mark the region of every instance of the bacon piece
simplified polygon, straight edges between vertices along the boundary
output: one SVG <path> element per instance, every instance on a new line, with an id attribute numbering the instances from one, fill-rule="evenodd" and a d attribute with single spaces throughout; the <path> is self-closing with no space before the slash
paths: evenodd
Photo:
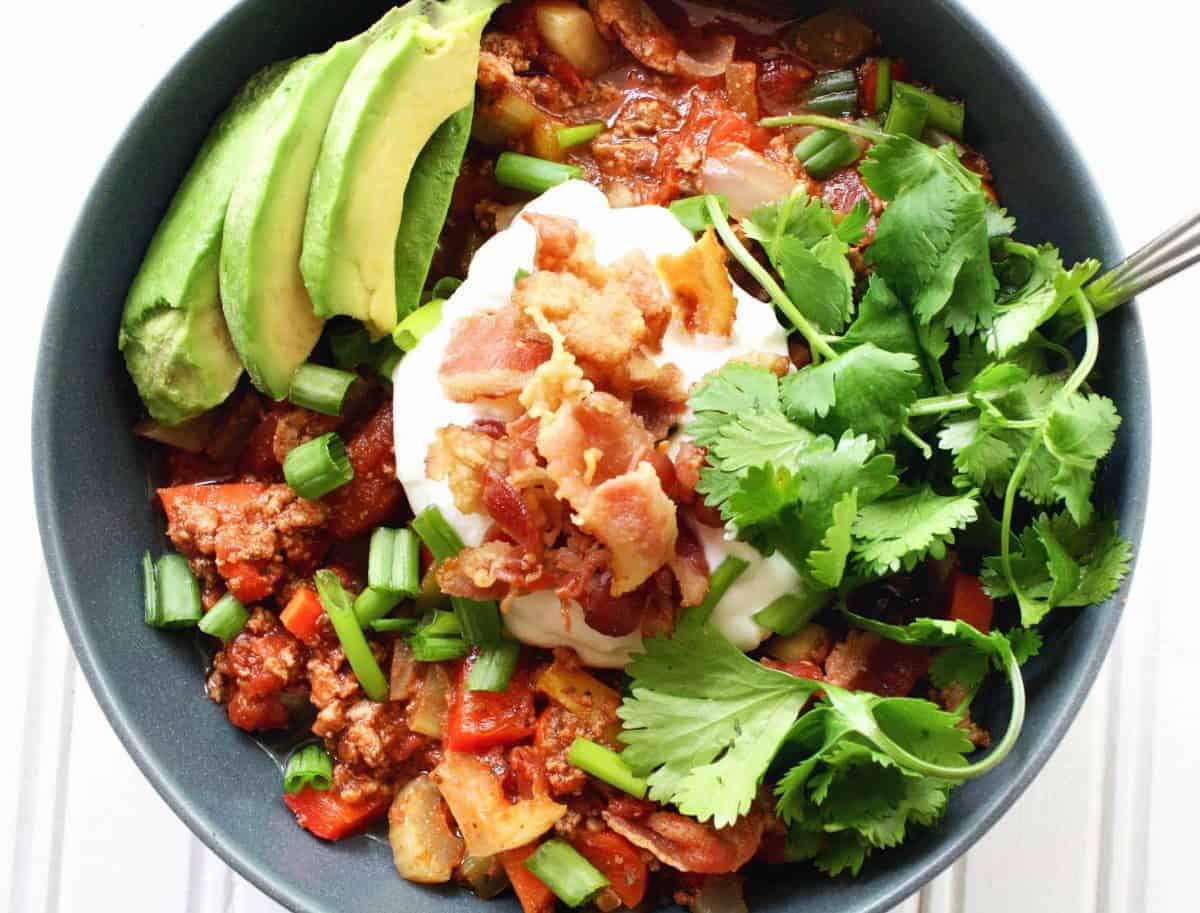
<path id="1" fill-rule="evenodd" d="M 683 324 L 690 333 L 728 337 L 732 334 L 736 313 L 736 302 L 726 265 L 727 254 L 718 242 L 713 229 L 709 228 L 700 241 L 678 256 L 665 255 L 658 257 L 657 266 L 671 290 L 676 310 Z"/>
<path id="2" fill-rule="evenodd" d="M 703 547 L 690 523 L 680 517 L 677 521 L 678 533 L 671 568 L 679 585 L 682 606 L 698 606 L 704 599 L 708 592 L 710 580 L 710 570 Z"/>
<path id="3" fill-rule="evenodd" d="M 518 394 L 532 377 L 536 368 L 552 356 L 551 340 L 542 333 L 515 307 L 508 306 L 496 310 L 472 314 L 460 319 L 456 325 L 439 370 L 439 376 L 448 397 L 457 402 L 472 402 L 482 399 L 498 399 Z"/>
<path id="4" fill-rule="evenodd" d="M 426 463 L 426 476 L 434 480 L 447 480 L 457 508 L 465 514 L 483 513 L 486 509 L 483 476 L 486 469 L 506 471 L 508 463 L 508 445 L 506 439 L 499 440 L 484 432 L 450 425 L 438 430 L 428 452 Z"/>
<path id="5" fill-rule="evenodd" d="M 615 368 L 629 358 L 646 334 L 646 326 L 641 312 L 622 285 L 609 282 L 598 289 L 570 272 L 538 271 L 522 281 L 514 294 L 514 301 L 524 310 L 531 307 L 536 308 L 561 330 L 565 347 L 581 360 L 608 369 Z"/>
<path id="6" fill-rule="evenodd" d="M 834 646 L 825 663 L 825 678 L 833 684 L 853 690 L 867 690 L 888 697 L 901 697 L 909 695 L 918 681 L 927 673 L 931 660 L 929 649 L 901 644 L 886 640 L 873 633 L 855 630 L 850 632 L 845 640 Z"/>
<path id="7" fill-rule="evenodd" d="M 540 554 L 543 547 L 542 537 L 536 518 L 520 494 L 506 478 L 489 466 L 482 472 L 482 499 L 484 508 L 500 528 L 519 545 L 531 553 Z"/>
<path id="8" fill-rule="evenodd" d="M 707 874 L 721 874 L 737 871 L 753 857 L 759 846 L 765 827 L 764 815 L 757 805 L 731 826 L 719 829 L 674 812 L 654 811 L 641 820 L 626 818 L 611 810 L 603 812 L 603 817 L 608 826 L 637 846 L 648 851 L 661 861 L 680 871 Z"/>
<path id="9" fill-rule="evenodd" d="M 467 548 L 438 566 L 436 573 L 439 588 L 447 595 L 477 600 L 503 599 L 511 587 L 526 591 L 548 588 L 551 584 L 537 558 L 528 554 L 520 546 L 494 539 L 474 548 Z"/>
<path id="10" fill-rule="evenodd" d="M 611 591 L 615 597 L 634 590 L 673 557 L 678 533 L 675 506 L 664 492 L 658 475 L 650 464 L 641 462 L 635 470 L 605 482 L 595 489 L 578 515 L 581 527 L 596 537 L 612 554 L 613 579 Z"/>
<path id="11" fill-rule="evenodd" d="M 624 287 L 633 302 L 641 312 L 646 326 L 645 344 L 653 351 L 660 351 L 661 341 L 670 322 L 672 314 L 671 303 L 664 291 L 661 279 L 642 251 L 632 251 L 613 263 L 608 268 L 612 281 Z"/>
<path id="12" fill-rule="evenodd" d="M 527 213 L 523 216 L 534 228 L 537 234 L 534 262 L 536 270 L 572 274 L 598 287 L 604 283 L 607 277 L 604 270 L 595 261 L 593 241 L 591 237 L 581 231 L 577 222 L 567 217 L 532 213 Z"/>

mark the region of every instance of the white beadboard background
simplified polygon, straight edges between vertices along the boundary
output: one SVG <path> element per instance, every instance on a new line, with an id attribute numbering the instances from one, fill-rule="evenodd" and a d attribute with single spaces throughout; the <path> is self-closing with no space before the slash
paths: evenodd
<path id="1" fill-rule="evenodd" d="M 3 364 L 7 400 L 20 403 L 21 428 L 0 459 L 14 501 L 6 502 L 0 543 L 10 559 L 3 575 L 7 655 L 0 665 L 6 739 L 0 754 L 0 897 L 13 913 L 70 913 L 121 909 L 138 913 L 282 913 L 282 909 L 232 873 L 178 822 L 141 776 L 106 724 L 70 653 L 41 563 L 29 486 L 28 421 L 35 346 L 42 312 L 65 237 L 99 165 L 140 101 L 197 34 L 229 5 L 224 1 L 70 0 L 6 7 L 0 71 L 0 251 L 3 309 L 9 326 Z M 1172 913 L 1197 909 L 1190 883 L 1194 868 L 1200 714 L 1191 686 L 1200 668 L 1195 590 L 1197 432 L 1198 277 L 1185 277 L 1141 300 L 1153 365 L 1155 460 L 1150 516 L 1138 576 L 1115 650 L 1073 729 L 1044 772 L 1010 813 L 954 868 L 900 908 L 901 913 Z M 1069 0 L 979 0 L 971 5 L 1042 84 L 1087 154 L 1130 248 L 1200 206 L 1195 163 L 1200 131 L 1195 111 L 1195 28 L 1200 18 L 1190 4 L 1156 0 L 1120 6 Z"/>

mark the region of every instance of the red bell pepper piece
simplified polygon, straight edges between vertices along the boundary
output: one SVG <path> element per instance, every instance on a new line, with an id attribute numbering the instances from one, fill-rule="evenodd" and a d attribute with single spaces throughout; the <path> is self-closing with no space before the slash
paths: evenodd
<path id="1" fill-rule="evenodd" d="M 453 751 L 476 752 L 496 746 L 517 744 L 532 737 L 535 730 L 534 695 L 524 663 L 519 664 L 504 692 L 471 691 L 467 687 L 467 676 L 479 653 L 475 651 L 459 664 L 454 693 L 449 710 L 445 747 Z"/>
<path id="2" fill-rule="evenodd" d="M 625 838 L 611 830 L 591 831 L 581 828 L 572 837 L 573 846 L 609 880 L 612 888 L 620 898 L 624 906 L 632 909 L 640 905 L 645 896 L 648 876 L 647 868 L 636 848 Z"/>
<path id="3" fill-rule="evenodd" d="M 319 619 L 324 613 L 324 608 L 315 590 L 310 587 L 298 587 L 280 616 L 280 620 L 286 629 L 303 642 L 311 645 L 316 636 Z"/>
<path id="4" fill-rule="evenodd" d="M 552 891 L 525 866 L 525 862 L 538 848 L 538 843 L 532 843 L 500 853 L 500 860 L 521 905 L 523 913 L 552 913 L 556 904 L 556 898 Z"/>
<path id="5" fill-rule="evenodd" d="M 295 815 L 300 826 L 321 839 L 336 841 L 359 832 L 386 813 L 391 801 L 390 795 L 384 794 L 363 803 L 348 803 L 331 791 L 318 791 L 306 786 L 302 791 L 296 794 L 285 794 L 283 800 Z"/>
<path id="6" fill-rule="evenodd" d="M 994 610 L 993 600 L 986 594 L 978 578 L 956 569 L 951 577 L 949 594 L 948 617 L 952 620 L 962 620 L 984 633 L 989 633 L 992 626 Z"/>

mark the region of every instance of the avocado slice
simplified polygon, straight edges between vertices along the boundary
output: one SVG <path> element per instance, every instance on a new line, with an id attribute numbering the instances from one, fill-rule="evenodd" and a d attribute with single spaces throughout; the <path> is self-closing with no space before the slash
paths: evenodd
<path id="1" fill-rule="evenodd" d="M 470 135 L 473 116 L 473 103 L 450 116 L 436 131 L 415 161 L 404 198 L 403 217 L 396 240 L 395 257 L 397 318 L 401 321 L 418 307 L 442 228 L 444 224 Z"/>
<path id="2" fill-rule="evenodd" d="M 315 311 L 322 316 L 342 314 L 362 320 L 376 339 L 390 331 L 397 322 L 395 247 L 404 212 L 405 193 L 415 160 L 438 126 L 472 101 L 483 26 L 502 0 L 410 0 L 394 23 L 381 30 L 356 66 L 340 96 L 325 135 L 311 186 L 300 265 Z"/>
<path id="3" fill-rule="evenodd" d="M 310 186 L 326 128 L 345 82 L 370 43 L 368 32 L 295 63 L 279 87 L 278 113 L 256 144 L 235 185 L 226 215 L 220 255 L 220 296 L 231 341 L 256 388 L 278 401 L 287 397 L 295 369 L 307 359 L 320 336 L 324 320 L 315 314 L 298 267 Z"/>
<path id="4" fill-rule="evenodd" d="M 270 65 L 249 79 L 210 132 L 158 227 L 127 296 L 118 339 L 129 372 L 151 416 L 166 424 L 179 424 L 221 403 L 235 387 L 243 368 L 227 332 L 219 298 L 218 259 L 225 214 L 233 187 L 265 123 L 270 122 L 275 91 L 287 72 L 290 61 Z"/>

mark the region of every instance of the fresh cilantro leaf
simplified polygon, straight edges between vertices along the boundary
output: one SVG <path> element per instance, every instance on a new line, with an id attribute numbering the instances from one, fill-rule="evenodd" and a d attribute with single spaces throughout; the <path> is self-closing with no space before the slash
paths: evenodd
<path id="1" fill-rule="evenodd" d="M 836 236 L 848 245 L 857 245 L 865 239 L 867 226 L 872 215 L 871 207 L 866 197 L 862 197 L 856 203 L 852 209 L 843 215 L 836 228 Z"/>
<path id="2" fill-rule="evenodd" d="M 873 275 L 869 281 L 867 290 L 858 307 L 858 313 L 854 321 L 834 347 L 841 354 L 858 346 L 869 343 L 889 352 L 910 354 L 920 363 L 923 370 L 918 395 L 930 395 L 943 383 L 940 360 L 948 348 L 948 337 L 944 327 L 935 325 L 921 326 L 916 323 L 910 311 L 895 295 L 881 276 Z"/>
<path id="3" fill-rule="evenodd" d="M 1028 628 L 1040 622 L 1051 609 L 1060 606 L 1080 607 L 1102 602 L 1112 595 L 1128 571 L 1132 557 L 1132 545 L 1119 536 L 1116 521 L 1096 516 L 1086 525 L 1078 525 L 1066 511 L 1054 515 L 1042 514 L 1021 533 L 1016 542 L 1011 561 L 1014 577 L 1023 597 L 1021 601 L 1022 623 Z M 998 556 L 985 559 L 982 581 L 989 594 L 996 599 L 1014 595 Z"/>
<path id="4" fill-rule="evenodd" d="M 627 670 L 632 680 L 630 692 L 617 713 L 625 724 L 620 738 L 627 746 L 622 755 L 635 771 L 648 777 L 651 799 L 676 804 L 682 812 L 725 827 L 749 810 L 768 766 L 805 703 L 821 684 L 767 668 L 746 657 L 713 626 L 683 623 L 670 638 L 660 637 L 646 640 L 643 653 L 635 654 Z"/>
<path id="5" fill-rule="evenodd" d="M 989 239 L 993 242 L 1012 236 L 1016 229 L 1016 220 L 1008 214 L 1007 210 L 989 200 L 986 209 L 986 219 Z"/>
<path id="6" fill-rule="evenodd" d="M 772 261 L 783 280 L 788 297 L 811 323 L 824 333 L 838 333 L 849 320 L 853 304 L 852 295 L 853 276 L 845 257 L 846 245 L 835 237 L 825 239 L 812 251 L 796 237 L 784 237 L 775 247 Z M 830 249 L 839 258 L 844 269 L 828 267 Z M 833 248 L 824 243 L 830 239 L 836 244 Z M 821 247 L 825 253 L 819 257 L 816 251 Z M 843 249 L 838 254 L 837 245 Z"/>
<path id="7" fill-rule="evenodd" d="M 689 404 L 696 416 L 688 425 L 687 431 L 701 446 L 708 446 L 715 441 L 721 428 L 728 422 L 739 416 L 754 412 L 780 411 L 778 377 L 765 368 L 742 362 L 731 362 L 700 382 L 689 398 Z"/>
<path id="8" fill-rule="evenodd" d="M 884 444 L 902 428 L 921 382 L 920 365 L 911 354 L 888 352 L 868 343 L 850 350 L 834 360 L 788 375 L 781 384 L 784 410 L 791 419 L 816 431 L 836 436 L 849 432 L 867 435 Z"/>
<path id="9" fill-rule="evenodd" d="M 963 168 L 951 146 L 934 149 L 907 136 L 897 136 L 874 146 L 859 169 L 870 190 L 890 203 L 882 215 L 867 257 L 891 286 L 910 305 L 923 324 L 938 318 L 955 333 L 965 334 L 992 324 L 997 284 L 991 265 L 987 204 L 978 176 Z"/>
<path id="10" fill-rule="evenodd" d="M 1034 628 L 1018 627 L 1009 632 L 1008 637 L 1015 658 L 1019 664 L 1023 664 L 1040 652 L 1043 643 L 1040 635 Z"/>
<path id="11" fill-rule="evenodd" d="M 1114 403 L 1107 397 L 1075 393 L 1063 400 L 1049 417 L 1044 436 L 1045 447 L 1058 463 L 1057 471 L 1051 483 L 1056 494 L 1063 499 L 1077 523 L 1086 524 L 1090 519 L 1092 511 L 1091 496 L 1095 471 L 1098 463 L 1111 449 L 1115 441 L 1115 433 L 1121 421 Z"/>
<path id="12" fill-rule="evenodd" d="M 794 238 L 809 248 L 836 232 L 834 213 L 831 207 L 818 198 L 811 197 L 805 192 L 800 190 L 779 201 L 757 207 L 748 219 L 742 220 L 742 227 L 746 235 L 759 243 L 771 259 L 775 258 L 776 246 L 785 238 Z"/>
<path id="13" fill-rule="evenodd" d="M 1044 245 L 1036 249 L 1013 244 L 1012 249 L 1028 252 L 1027 256 L 1032 266 L 1031 274 L 1024 286 L 1013 295 L 998 303 L 996 317 L 986 336 L 986 342 L 989 352 L 997 357 L 1002 358 L 1027 341 L 1035 330 L 1054 315 L 1064 299 L 1058 293 L 1057 284 L 1060 277 L 1066 275 L 1058 250 L 1052 245 Z"/>
<path id="14" fill-rule="evenodd" d="M 780 412 L 749 413 L 728 422 L 709 440 L 708 464 L 726 473 L 738 473 L 752 466 L 763 466 L 769 463 L 781 466 L 793 465 L 813 442 L 815 434 L 791 422 Z"/>
<path id="15" fill-rule="evenodd" d="M 816 580 L 828 587 L 835 588 L 841 584 L 851 546 L 851 534 L 858 514 L 857 489 L 852 489 L 836 502 L 832 511 L 832 524 L 827 530 L 819 548 L 812 551 L 808 558 L 809 571 Z"/>
<path id="16" fill-rule="evenodd" d="M 914 491 L 878 500 L 862 508 L 854 526 L 855 554 L 858 563 L 869 575 L 882 576 L 902 570 L 910 571 L 928 556 L 939 559 L 945 556 L 946 546 L 954 542 L 954 531 L 963 529 L 977 518 L 978 492 L 974 490 L 955 495 L 939 495 L 927 486 Z"/>

